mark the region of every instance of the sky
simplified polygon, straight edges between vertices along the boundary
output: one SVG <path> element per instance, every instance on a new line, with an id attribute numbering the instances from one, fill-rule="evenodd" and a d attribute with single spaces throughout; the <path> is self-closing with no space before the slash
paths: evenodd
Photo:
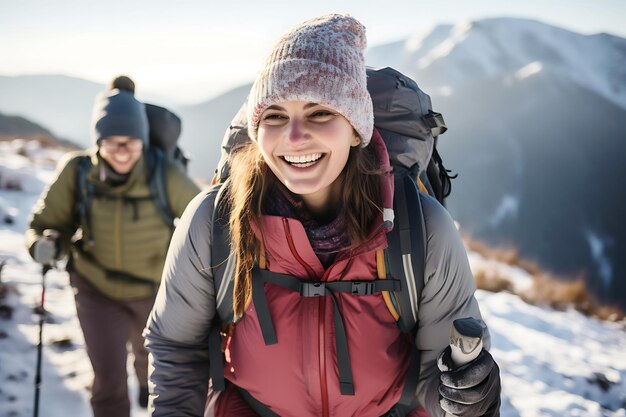
<path id="1" fill-rule="evenodd" d="M 112 0 L 97 2 L 86 0 L 61 0 L 53 2 L 41 0 L 0 0 L 0 75 L 43 74 L 64 74 L 103 83 L 122 73 L 134 77 L 138 89 L 166 98 L 177 104 L 194 104 L 253 80 L 274 40 L 293 25 L 312 17 L 333 12 L 352 14 L 367 27 L 369 45 L 374 46 L 420 34 L 438 24 L 505 16 L 530 18 L 586 34 L 606 32 L 626 38 L 626 25 L 622 24 L 626 13 L 626 2 L 622 0 L 529 0 L 525 1 L 465 0 L 442 0 L 437 2 L 418 0 L 373 1 L 367 0 L 317 0 L 313 2 L 242 0 L 238 1 L 190 0 L 171 1 L 159 0 Z"/>

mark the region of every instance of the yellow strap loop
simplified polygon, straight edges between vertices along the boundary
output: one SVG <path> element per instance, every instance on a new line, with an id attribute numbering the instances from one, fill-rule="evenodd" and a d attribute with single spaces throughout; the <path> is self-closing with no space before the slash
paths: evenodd
<path id="1" fill-rule="evenodd" d="M 376 258 L 378 278 L 381 279 L 387 279 L 387 274 L 385 261 L 384 250 L 380 249 L 376 251 Z M 391 297 L 388 291 L 383 291 L 382 294 L 384 300 L 390 313 L 391 313 L 395 320 L 398 321 L 400 317 L 391 299 Z"/>

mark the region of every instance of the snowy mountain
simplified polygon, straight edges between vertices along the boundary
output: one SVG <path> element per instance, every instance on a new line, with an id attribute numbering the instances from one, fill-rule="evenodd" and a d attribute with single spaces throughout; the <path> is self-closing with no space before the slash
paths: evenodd
<path id="1" fill-rule="evenodd" d="M 586 317 L 571 308 L 560 311 L 527 304 L 518 296 L 510 292 L 492 293 L 478 290 L 477 296 L 485 319 L 491 329 L 493 344 L 491 351 L 501 368 L 503 391 L 502 417 L 566 416 L 609 417 L 626 417 L 626 323 L 612 323 Z M 43 187 L 52 178 L 56 160 L 61 156 L 62 151 L 39 148 L 35 142 L 0 142 L 0 176 L 11 179 L 20 186 L 9 190 L 0 186 L 0 209 L 9 214 L 0 227 L 0 417 L 26 417 L 32 414 L 39 325 L 39 317 L 36 313 L 42 291 L 41 268 L 31 260 L 24 247 L 24 234 L 29 213 Z M 87 396 L 92 374 L 74 307 L 73 294 L 69 286 L 67 274 L 57 269 L 46 274 L 46 312 L 43 330 L 43 351 L 41 397 L 41 415 L 48 417 L 86 417 L 91 415 Z M 509 281 L 514 292 L 522 294 L 532 291 L 533 279 L 525 270 L 470 252 L 470 263 L 477 276 L 496 276 Z M 135 399 L 137 387 L 132 365 L 129 360 L 130 399 Z M 132 401 L 132 417 L 143 417 L 147 414 Z"/>
<path id="2" fill-rule="evenodd" d="M 527 68 L 527 72 L 533 70 L 531 64 L 558 74 L 561 79 L 568 79 L 595 92 L 626 109 L 626 39 L 606 34 L 583 35 L 536 21 L 516 18 L 491 18 L 454 25 L 441 25 L 405 41 L 371 48 L 367 53 L 366 60 L 371 66 L 392 66 L 410 75 L 432 95 L 452 95 L 456 89 L 482 80 L 495 78 Z"/>
<path id="3" fill-rule="evenodd" d="M 626 227 L 621 220 L 620 204 L 626 201 L 626 191 L 620 180 L 626 172 L 621 159 L 626 149 L 621 138 L 626 137 L 626 40 L 606 34 L 583 35 L 526 19 L 494 18 L 451 25 L 441 25 L 406 40 L 372 48 L 366 54 L 366 61 L 373 66 L 393 66 L 412 76 L 424 90 L 430 93 L 436 110 L 442 112 L 450 129 L 440 140 L 439 147 L 447 167 L 458 173 L 448 208 L 472 236 L 496 244 L 516 247 L 524 257 L 534 260 L 558 274 L 569 276 L 583 276 L 599 297 L 626 308 L 626 282 L 620 279 L 626 272 L 622 256 L 626 249 Z"/>

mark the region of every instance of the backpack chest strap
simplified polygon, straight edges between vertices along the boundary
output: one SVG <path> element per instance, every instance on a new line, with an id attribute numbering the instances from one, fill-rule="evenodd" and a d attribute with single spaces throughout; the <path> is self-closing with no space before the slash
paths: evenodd
<path id="1" fill-rule="evenodd" d="M 335 332 L 335 342 L 341 395 L 354 395 L 354 387 L 346 333 L 342 316 L 335 295 L 341 293 L 363 296 L 375 295 L 384 291 L 401 291 L 401 281 L 391 279 L 381 280 L 317 282 L 303 281 L 293 276 L 255 268 L 252 272 L 252 296 L 265 344 L 270 345 L 278 343 L 263 284 L 270 283 L 297 292 L 303 297 L 316 297 L 327 296 L 332 300 L 334 311 L 333 315 Z"/>

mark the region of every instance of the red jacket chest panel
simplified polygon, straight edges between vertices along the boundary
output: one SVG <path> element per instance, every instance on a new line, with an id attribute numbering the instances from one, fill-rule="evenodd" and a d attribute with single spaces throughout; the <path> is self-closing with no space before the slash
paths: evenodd
<path id="1" fill-rule="evenodd" d="M 225 376 L 280 415 L 317 416 L 381 416 L 398 401 L 404 381 L 411 346 L 407 336 L 400 332 L 381 295 L 361 296 L 341 293 L 335 295 L 343 321 L 347 337 L 355 390 L 355 396 L 341 396 L 338 377 L 332 302 L 329 297 L 302 297 L 297 293 L 272 284 L 265 284 L 265 291 L 270 312 L 278 340 L 277 344 L 265 346 L 254 304 L 250 305 L 244 317 L 237 324 L 229 347 L 231 362 L 225 369 Z M 373 280 L 377 278 L 375 251 L 366 249 L 349 259 L 338 260 L 325 271 L 310 245 L 302 224 L 296 220 L 272 216 L 263 216 L 263 234 L 269 269 L 274 272 L 292 275 L 304 280 L 326 281 L 345 280 Z M 384 236 L 379 244 L 385 245 Z"/>

